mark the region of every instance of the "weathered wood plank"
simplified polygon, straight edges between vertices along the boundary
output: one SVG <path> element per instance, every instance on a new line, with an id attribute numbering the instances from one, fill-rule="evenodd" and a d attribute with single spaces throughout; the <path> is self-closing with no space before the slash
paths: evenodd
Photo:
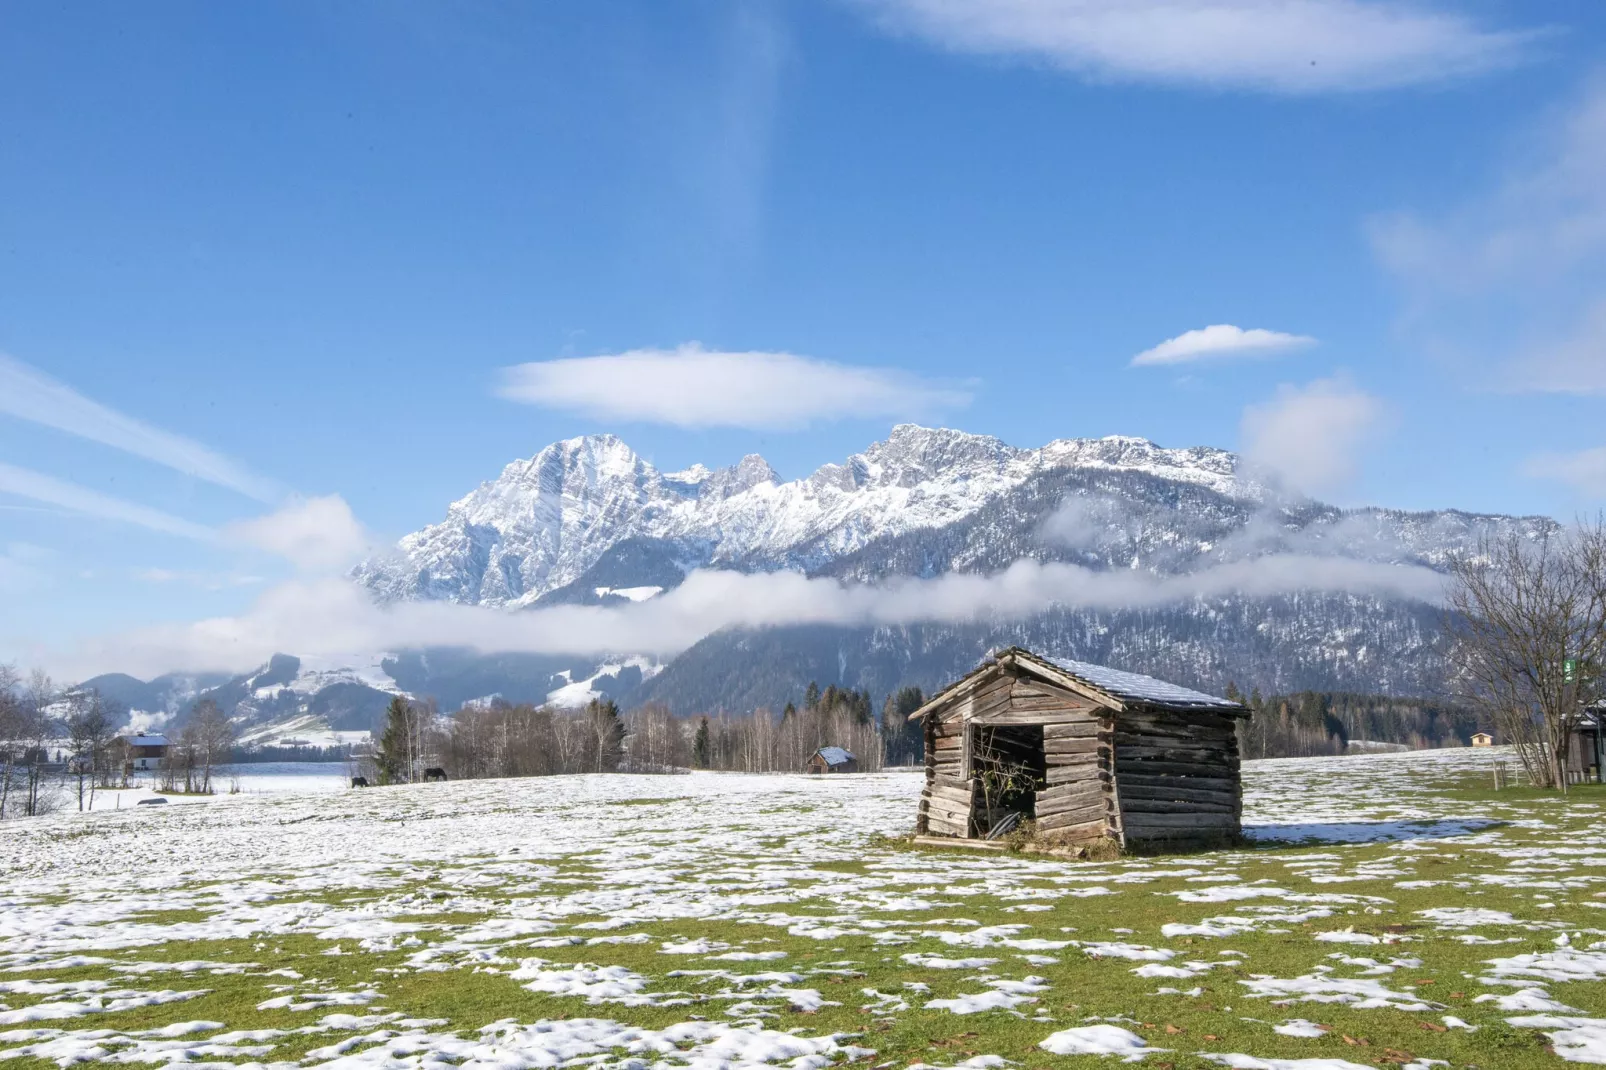
<path id="1" fill-rule="evenodd" d="M 1129 827 L 1176 828 L 1204 828 L 1217 829 L 1229 827 L 1235 828 L 1239 825 L 1234 815 L 1227 813 L 1215 813 L 1193 812 L 1181 814 L 1143 813 L 1139 814 L 1128 810 L 1124 814 L 1125 824 Z"/>
<path id="2" fill-rule="evenodd" d="M 1118 777 L 1130 775 L 1151 776 L 1181 776 L 1217 779 L 1232 779 L 1222 775 L 1230 769 L 1221 764 L 1200 762 L 1183 762 L 1154 760 L 1124 760 L 1117 756 L 1115 766 Z"/>
<path id="3" fill-rule="evenodd" d="M 1099 749 L 1099 742 L 1096 737 L 1045 740 L 1043 747 L 1045 758 L 1051 760 L 1061 756 L 1084 755 L 1096 755 Z"/>
<path id="4" fill-rule="evenodd" d="M 1036 816 L 1037 821 L 1054 820 L 1063 820 L 1069 815 L 1075 815 L 1075 822 L 1090 821 L 1102 816 L 1107 816 L 1109 812 L 1101 799 L 1089 802 L 1085 800 L 1075 805 L 1069 803 L 1048 809 L 1039 807 Z"/>
<path id="5" fill-rule="evenodd" d="M 968 823 L 950 819 L 944 815 L 934 813 L 928 816 L 928 831 L 934 834 L 961 837 L 967 836 L 968 831 Z"/>
<path id="6" fill-rule="evenodd" d="M 1209 791 L 1236 791 L 1239 783 L 1232 778 L 1219 776 L 1195 776 L 1181 777 L 1162 773 L 1148 774 L 1127 770 L 1119 770 L 1116 775 L 1123 791 L 1132 788 L 1168 788 L 1180 786 L 1190 789 Z"/>
<path id="7" fill-rule="evenodd" d="M 1037 822 L 1037 830 L 1040 836 L 1051 836 L 1054 840 L 1062 842 L 1072 842 L 1081 837 L 1092 839 L 1102 838 L 1109 833 L 1110 827 L 1106 818 L 1101 816 L 1090 820 L 1077 821 L 1070 814 L 1062 818 L 1058 817 Z"/>
<path id="8" fill-rule="evenodd" d="M 1081 719 L 1076 721 L 1045 724 L 1044 733 L 1045 742 L 1058 739 L 1087 738 L 1096 738 L 1099 731 L 1098 721 L 1089 719 Z"/>
<path id="9" fill-rule="evenodd" d="M 1037 725 L 1066 725 L 1079 723 L 1085 719 L 1083 715 L 1072 712 L 1056 711 L 1025 711 L 1011 707 L 999 711 L 976 716 L 971 722 L 975 724 L 1036 726 Z"/>
<path id="10" fill-rule="evenodd" d="M 1210 813 L 1233 814 L 1238 811 L 1231 802 L 1207 802 L 1191 800 L 1136 799 L 1127 794 L 1122 798 L 1122 809 L 1128 815 L 1144 814 L 1206 814 Z M 1134 816 L 1131 820 L 1143 820 Z"/>
<path id="11" fill-rule="evenodd" d="M 1131 799 L 1172 800 L 1186 802 L 1219 803 L 1233 805 L 1238 805 L 1238 794 L 1227 789 L 1207 790 L 1200 790 L 1188 787 L 1173 786 L 1155 787 L 1123 784 L 1122 798 Z M 1193 779 L 1179 780 L 1178 784 L 1191 784 Z"/>
<path id="12" fill-rule="evenodd" d="M 1078 806 L 1103 805 L 1106 797 L 1102 790 L 1063 792 L 1057 794 L 1041 793 L 1036 798 L 1036 810 L 1040 815 Z"/>

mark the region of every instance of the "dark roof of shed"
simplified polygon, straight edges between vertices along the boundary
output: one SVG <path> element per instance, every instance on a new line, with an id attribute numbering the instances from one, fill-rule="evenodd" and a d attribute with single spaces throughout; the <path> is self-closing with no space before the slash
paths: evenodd
<path id="1" fill-rule="evenodd" d="M 1046 667 L 1070 678 L 1117 709 L 1129 704 L 1173 710 L 1207 710 L 1233 716 L 1247 716 L 1250 711 L 1241 703 L 1176 685 L 1148 676 L 1075 660 L 1043 657 L 1023 648 L 1011 647 L 989 655 L 974 669 L 940 691 L 910 716 L 911 720 L 921 717 L 940 701 L 979 674 L 1007 661 L 1029 670 Z"/>

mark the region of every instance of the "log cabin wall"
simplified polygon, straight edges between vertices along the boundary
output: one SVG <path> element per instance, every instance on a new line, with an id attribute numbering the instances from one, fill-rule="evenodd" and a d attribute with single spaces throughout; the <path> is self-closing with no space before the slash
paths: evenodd
<path id="1" fill-rule="evenodd" d="M 1140 707 L 1127 709 L 1115 721 L 1112 732 L 1115 784 L 1121 839 L 1128 844 L 1146 841 L 1226 838 L 1240 834 L 1242 805 L 1239 755 L 1233 717 L 1206 711 L 1155 710 Z"/>
<path id="2" fill-rule="evenodd" d="M 1001 671 L 985 675 L 924 718 L 927 741 L 926 787 L 921 800 L 917 829 L 922 834 L 972 837 L 993 815 L 981 814 L 980 790 L 967 752 L 967 732 L 986 727 L 1032 726 L 1042 728 L 1044 783 L 1035 796 L 1035 814 L 1039 836 L 1067 843 L 1091 841 L 1115 833 L 1119 812 L 1112 798 L 1113 766 L 1108 739 L 1108 711 L 1084 697 L 1042 681 Z M 1100 754 L 1101 730 L 1106 749 Z"/>
<path id="3" fill-rule="evenodd" d="M 1025 675 L 1013 681 L 1010 719 L 1014 723 L 1042 725 L 1046 785 L 1037 792 L 1035 807 L 1036 829 L 1042 839 L 1068 843 L 1096 840 L 1110 834 L 1112 809 L 1107 786 L 1100 774 L 1099 731 L 1106 711 L 1082 696 Z"/>

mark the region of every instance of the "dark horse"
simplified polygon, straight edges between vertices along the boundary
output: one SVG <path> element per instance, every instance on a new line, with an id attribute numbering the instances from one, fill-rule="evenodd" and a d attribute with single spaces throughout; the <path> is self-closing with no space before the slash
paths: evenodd
<path id="1" fill-rule="evenodd" d="M 446 771 L 440 767 L 432 767 L 424 770 L 424 782 L 439 781 L 445 781 L 448 779 Z"/>
<path id="2" fill-rule="evenodd" d="M 365 788 L 369 786 L 367 779 L 361 776 L 351 777 L 351 788 Z"/>

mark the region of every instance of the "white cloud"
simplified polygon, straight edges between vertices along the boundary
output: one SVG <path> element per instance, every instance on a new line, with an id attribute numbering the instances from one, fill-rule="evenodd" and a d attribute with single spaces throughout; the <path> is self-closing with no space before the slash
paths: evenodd
<path id="1" fill-rule="evenodd" d="M 201 480 L 222 486 L 262 501 L 273 501 L 280 493 L 272 482 L 253 474 L 234 461 L 191 439 L 159 429 L 90 399 L 70 387 L 5 354 L 0 354 L 0 412 L 116 448 Z"/>
<path id="2" fill-rule="evenodd" d="M 1245 357 L 1261 357 L 1311 345 L 1317 341 L 1311 337 L 1256 328 L 1246 330 L 1230 324 L 1219 324 L 1188 331 L 1133 356 L 1130 366 L 1170 365 Z"/>
<path id="3" fill-rule="evenodd" d="M 267 551 L 289 560 L 302 570 L 310 572 L 342 570 L 355 563 L 374 547 L 374 541 L 353 514 L 348 504 L 338 495 L 293 500 L 272 514 L 227 525 L 222 533 L 226 541 Z"/>
<path id="4" fill-rule="evenodd" d="M 1582 496 L 1593 499 L 1606 499 L 1606 447 L 1596 447 L 1570 453 L 1541 453 L 1530 457 L 1523 466 L 1523 473 L 1533 478 L 1556 481 L 1569 485 Z"/>
<path id="5" fill-rule="evenodd" d="M 1421 346 L 1443 355 L 1448 363 L 1504 390 L 1606 395 L 1606 141 L 1606 79 L 1598 79 L 1569 108 L 1546 121 L 1526 143 L 1509 147 L 1504 156 L 1513 161 L 1493 188 L 1431 217 L 1405 212 L 1371 220 L 1369 229 L 1375 255 L 1401 285 L 1406 301 L 1405 328 Z"/>
<path id="6" fill-rule="evenodd" d="M 1384 412 L 1380 402 L 1341 378 L 1314 381 L 1302 388 L 1284 384 L 1271 402 L 1245 407 L 1241 425 L 1242 452 L 1251 464 L 1272 473 L 1292 487 L 1312 496 L 1342 492 L 1356 478 L 1359 456 L 1378 430 Z"/>
<path id="7" fill-rule="evenodd" d="M 969 389 L 935 383 L 895 368 L 850 366 L 779 352 L 711 352 L 692 342 L 672 350 L 640 349 L 613 355 L 534 362 L 505 369 L 499 396 L 542 407 L 576 412 L 599 419 L 660 423 L 681 427 L 736 427 L 759 430 L 801 428 L 816 420 L 844 418 L 919 417 L 968 404 Z"/>
<path id="8" fill-rule="evenodd" d="M 887 28 L 922 38 L 959 53 L 1028 57 L 1093 79 L 1252 89 L 1282 93 L 1310 93 L 1380 89 L 1467 77 L 1516 63 L 1527 57 L 1535 32 L 1486 29 L 1465 16 L 1427 4 L 1374 0 L 859 0 Z"/>
<path id="9" fill-rule="evenodd" d="M 0 463 L 0 493 L 8 493 L 89 516 L 131 524 L 165 533 L 203 541 L 212 539 L 215 533 L 210 529 L 164 512 L 104 494 L 36 472 Z"/>
<path id="10" fill-rule="evenodd" d="M 336 657 L 356 652 L 448 645 L 483 651 L 589 654 L 624 651 L 673 655 L 720 628 L 795 624 L 868 625 L 1021 618 L 1056 607 L 1135 608 L 1238 593 L 1260 597 L 1300 590 L 1356 591 L 1433 601 L 1442 596 L 1443 577 L 1422 567 L 1386 565 L 1338 558 L 1284 554 L 1216 566 L 1187 575 L 1161 577 L 1139 570 L 1091 571 L 1075 565 L 1022 560 L 996 575 L 950 574 L 931 579 L 910 579 L 874 587 L 787 572 L 750 575 L 726 571 L 695 571 L 682 586 L 656 599 L 620 607 L 565 606 L 515 611 L 440 602 L 413 602 L 379 606 L 357 585 L 335 578 L 291 582 L 269 590 L 247 614 L 180 625 L 163 625 L 82 643 L 77 649 L 52 659 L 58 670 L 81 676 L 112 670 L 147 676 L 178 669 L 245 671 L 277 652 Z"/>

